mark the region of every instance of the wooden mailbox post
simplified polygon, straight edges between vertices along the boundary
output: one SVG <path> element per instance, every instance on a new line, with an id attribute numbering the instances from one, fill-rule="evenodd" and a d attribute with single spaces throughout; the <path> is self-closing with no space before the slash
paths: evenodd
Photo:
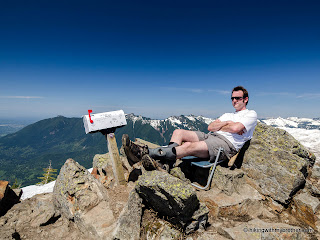
<path id="1" fill-rule="evenodd" d="M 93 110 L 88 110 L 88 115 L 83 115 L 83 120 L 86 134 L 90 133 L 101 132 L 106 138 L 108 146 L 110 158 L 112 162 L 113 171 L 117 184 L 123 185 L 127 185 L 124 175 L 123 169 L 118 150 L 115 136 L 115 132 L 116 128 L 122 127 L 127 124 L 123 110 L 95 114 L 91 114 Z"/>

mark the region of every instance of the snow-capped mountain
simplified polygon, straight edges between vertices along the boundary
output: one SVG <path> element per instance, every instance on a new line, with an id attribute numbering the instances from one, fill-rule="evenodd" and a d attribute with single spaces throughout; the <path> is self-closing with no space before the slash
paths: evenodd
<path id="1" fill-rule="evenodd" d="M 189 116 L 180 115 L 182 116 L 172 116 L 166 119 L 162 120 L 156 120 L 140 116 L 137 116 L 133 114 L 129 114 L 125 117 L 127 117 L 127 119 L 131 119 L 134 123 L 137 121 L 142 121 L 143 124 L 150 124 L 153 128 L 157 130 L 168 124 L 172 125 L 174 127 L 182 127 L 186 128 L 195 129 L 204 123 L 208 126 L 214 119 L 201 116 L 187 115 Z"/>
<path id="2" fill-rule="evenodd" d="M 274 119 L 265 119 L 260 121 L 269 125 L 283 129 L 290 133 L 294 137 L 299 141 L 306 147 L 310 149 L 316 156 L 318 162 L 320 158 L 320 119 L 318 118 L 313 119 L 307 118 L 299 118 L 295 117 L 283 118 L 279 117 Z"/>
<path id="3" fill-rule="evenodd" d="M 162 120 L 156 120 L 140 116 L 137 116 L 133 114 L 126 115 L 128 124 L 131 128 L 131 124 L 136 137 L 139 137 L 138 133 L 142 139 L 143 138 L 152 142 L 158 143 L 160 145 L 164 144 L 169 143 L 171 137 L 174 130 L 178 128 L 181 129 L 194 130 L 194 131 L 198 130 L 200 131 L 207 132 L 208 125 L 215 119 L 208 118 L 201 116 L 196 116 L 192 115 L 186 116 L 183 115 L 179 116 L 172 116 L 166 119 Z M 149 129 L 151 125 L 153 132 Z M 153 131 L 156 130 L 156 132 Z"/>
<path id="4" fill-rule="evenodd" d="M 319 118 L 313 119 L 308 118 L 304 118 L 290 117 L 285 119 L 280 117 L 277 118 L 261 120 L 263 122 L 269 125 L 277 127 L 297 128 L 306 129 L 316 129 L 320 130 L 320 120 Z"/>

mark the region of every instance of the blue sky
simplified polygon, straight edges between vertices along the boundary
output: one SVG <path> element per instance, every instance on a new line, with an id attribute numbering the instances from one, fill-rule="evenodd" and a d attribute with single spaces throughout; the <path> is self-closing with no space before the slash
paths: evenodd
<path id="1" fill-rule="evenodd" d="M 259 117 L 320 117 L 319 107 L 320 95 L 320 1 L 215 1 L 58 1 L 48 0 L 8 1 L 0 0 L 0 118 L 35 118 L 39 119 L 61 115 L 69 117 L 82 117 L 90 108 L 95 113 L 122 109 L 127 113 L 133 113 L 152 118 L 165 118 L 173 115 L 190 114 L 216 117 L 224 113 L 233 111 L 230 99 L 230 91 L 234 86 L 242 85 L 248 89 L 250 98 L 248 109 L 255 109 Z"/>

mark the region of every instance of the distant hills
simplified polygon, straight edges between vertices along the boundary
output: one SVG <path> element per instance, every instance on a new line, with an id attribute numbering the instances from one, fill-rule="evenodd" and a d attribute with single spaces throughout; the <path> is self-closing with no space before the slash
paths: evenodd
<path id="1" fill-rule="evenodd" d="M 26 124 L 10 123 L 7 121 L 0 121 L 0 137 L 2 137 L 8 134 L 14 133 L 15 132 L 21 129 L 25 126 L 26 126 Z"/>
<path id="2" fill-rule="evenodd" d="M 42 176 L 43 168 L 47 168 L 50 159 L 52 161 L 52 167 L 59 170 L 64 163 L 68 158 L 72 158 L 88 169 L 92 167 L 92 160 L 95 154 L 107 153 L 107 144 L 103 135 L 99 133 L 85 135 L 82 118 L 68 118 L 61 116 L 45 119 L 29 125 L 20 130 L 0 138 L 0 179 L 7 180 L 12 183 L 17 179 L 23 186 L 32 185 L 40 181 L 36 178 Z M 131 139 L 140 138 L 161 145 L 168 144 L 174 130 L 178 128 L 182 129 L 197 130 L 208 132 L 207 127 L 214 119 L 197 116 L 184 116 L 172 117 L 162 120 L 156 120 L 132 114 L 126 115 L 127 121 L 127 125 L 116 130 L 116 136 L 118 147 L 121 147 L 121 136 L 125 133 L 129 134 Z M 320 132 L 320 119 L 294 118 L 277 118 L 275 119 L 262 119 L 261 121 L 273 126 L 292 129 L 299 134 L 304 134 L 311 129 L 319 132 L 312 132 L 312 136 L 318 137 Z M 318 143 L 309 136 L 307 141 L 317 143 L 313 146 L 317 149 Z"/>

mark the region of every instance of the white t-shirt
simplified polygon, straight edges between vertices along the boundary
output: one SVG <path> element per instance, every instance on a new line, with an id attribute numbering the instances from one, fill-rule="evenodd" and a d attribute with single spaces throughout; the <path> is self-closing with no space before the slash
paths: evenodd
<path id="1" fill-rule="evenodd" d="M 245 142 L 251 139 L 255 128 L 257 124 L 257 114 L 254 110 L 250 110 L 246 109 L 244 110 L 232 113 L 226 113 L 222 115 L 219 119 L 222 121 L 228 121 L 239 122 L 243 124 L 245 128 L 243 134 L 241 135 L 235 133 L 231 133 L 222 131 L 217 131 L 217 133 L 223 136 L 231 142 L 238 151 L 242 146 L 243 146 Z"/>

